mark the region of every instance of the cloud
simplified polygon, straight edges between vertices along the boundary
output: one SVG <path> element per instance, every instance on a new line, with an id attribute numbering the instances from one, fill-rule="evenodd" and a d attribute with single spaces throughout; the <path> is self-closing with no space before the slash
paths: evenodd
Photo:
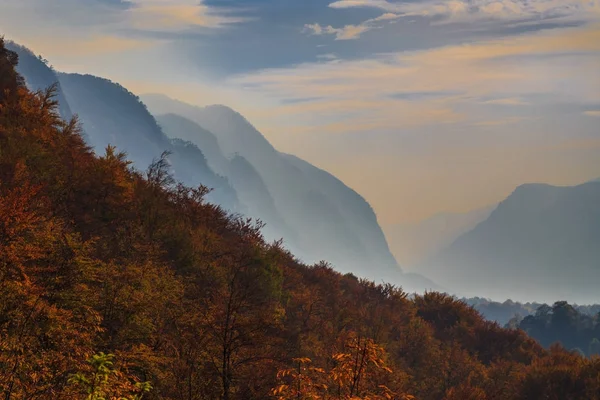
<path id="1" fill-rule="evenodd" d="M 511 98 L 502 98 L 487 100 L 482 102 L 482 104 L 497 105 L 517 106 L 530 105 L 531 103 L 524 101 L 519 98 L 513 97 Z"/>
<path id="2" fill-rule="evenodd" d="M 493 126 L 501 126 L 506 125 L 513 124 L 524 121 L 529 119 L 531 118 L 523 117 L 507 117 L 507 118 L 491 120 L 484 120 L 475 122 L 471 125 L 480 127 Z"/>
<path id="3" fill-rule="evenodd" d="M 365 25 L 347 25 L 341 28 L 334 28 L 331 26 L 322 26 L 318 24 L 305 24 L 303 32 L 307 32 L 313 35 L 335 35 L 335 40 L 350 40 L 359 38 L 361 34 L 371 29 L 371 28 Z"/>
<path id="4" fill-rule="evenodd" d="M 88 71 L 92 70 L 98 72 L 98 59 L 112 54 L 118 57 L 138 58 L 152 54 L 156 57 L 156 53 L 149 52 L 177 39 L 223 30 L 226 26 L 243 21 L 241 17 L 228 16 L 226 9 L 216 10 L 197 0 L 44 0 L 3 0 L 0 15 L 0 25 L 7 37 L 50 59 L 56 67 L 68 70 L 74 70 L 86 62 L 92 64 Z"/>
<path id="5" fill-rule="evenodd" d="M 592 20 L 600 16 L 600 0 L 428 0 L 417 2 L 391 2 L 384 0 L 341 0 L 331 3 L 329 7 L 337 9 L 344 9 L 360 7 L 365 8 L 374 8 L 404 16 L 416 16 L 440 19 L 445 22 L 462 22 L 480 20 L 503 20 L 514 21 L 532 19 L 544 20 L 549 19 L 571 19 Z"/>
<path id="6" fill-rule="evenodd" d="M 391 13 L 387 13 L 375 18 L 369 19 L 357 25 L 346 25 L 340 28 L 335 28 L 330 25 L 326 26 L 322 26 L 318 23 L 312 24 L 305 24 L 303 31 L 313 35 L 335 35 L 335 40 L 349 40 L 358 39 L 360 35 L 372 29 L 378 28 L 376 23 L 384 21 L 390 21 L 398 19 L 399 15 Z"/>
<path id="7" fill-rule="evenodd" d="M 134 28 L 142 29 L 165 30 L 173 30 L 177 31 L 192 27 L 215 28 L 244 21 L 244 18 L 227 16 L 223 14 L 217 13 L 211 8 L 196 0 L 132 0 L 133 6 L 128 10 L 130 22 Z"/>
<path id="8" fill-rule="evenodd" d="M 369 7 L 381 9 L 385 11 L 396 11 L 400 10 L 399 5 L 390 3 L 386 0 L 340 0 L 329 4 L 329 7 L 333 8 L 337 8 L 341 9 L 346 8 L 360 7 L 367 8 Z"/>
<path id="9" fill-rule="evenodd" d="M 328 54 L 322 54 L 316 56 L 318 57 L 316 58 L 330 61 L 337 60 L 338 60 L 338 58 L 335 54 L 331 53 L 326 53 Z"/>
<path id="10" fill-rule="evenodd" d="M 600 117 L 600 110 L 593 110 L 591 111 L 586 111 L 585 110 L 584 115 L 592 117 Z"/>
<path id="11" fill-rule="evenodd" d="M 538 96 L 548 102 L 597 104 L 600 100 L 600 81 L 596 72 L 600 69 L 600 27 L 586 27 L 545 31 L 520 36 L 417 51 L 392 53 L 361 60 L 338 60 L 334 63 L 313 62 L 287 68 L 276 68 L 240 75 L 230 79 L 229 84 L 251 86 L 254 92 L 273 99 L 318 98 L 318 101 L 280 105 L 269 109 L 269 113 L 284 115 L 286 119 L 292 118 L 300 125 L 309 126 L 313 132 L 339 132 L 375 129 L 380 130 L 391 130 L 422 125 L 467 123 L 483 126 L 526 122 L 522 115 L 505 115 L 510 112 L 521 112 L 522 107 L 509 108 L 505 106 L 522 106 Z M 547 57 L 553 57 L 549 63 Z"/>
<path id="12" fill-rule="evenodd" d="M 226 10 L 216 10 L 196 0 L 51 0 L 4 0 L 0 17 L 0 23 L 9 34 L 17 33 L 21 36 L 26 36 L 34 38 L 58 37 L 62 40 L 91 40 L 95 37 L 126 37 L 131 39 L 132 33 L 155 32 L 188 32 L 193 29 L 214 29 L 243 21 L 243 18 L 228 16 Z M 139 39 L 144 35 L 136 35 Z"/>

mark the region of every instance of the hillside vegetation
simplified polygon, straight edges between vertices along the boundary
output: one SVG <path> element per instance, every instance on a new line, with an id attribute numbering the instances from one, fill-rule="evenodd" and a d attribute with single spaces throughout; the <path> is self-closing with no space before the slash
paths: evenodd
<path id="1" fill-rule="evenodd" d="M 165 157 L 158 157 L 144 173 L 131 169 L 126 156 L 110 146 L 97 157 L 81 138 L 77 122 L 60 119 L 52 91 L 30 93 L 14 69 L 18 58 L 0 43 L 0 391 L 4 400 L 31 399 L 389 399 L 473 400 L 494 399 L 600 399 L 600 359 L 587 359 L 556 346 L 546 351 L 522 331 L 505 329 L 485 320 L 467 304 L 435 292 L 409 299 L 399 288 L 379 285 L 335 272 L 326 265 L 301 265 L 277 243 L 265 243 L 258 223 L 233 216 L 204 200 L 206 188 L 188 188 L 172 180 Z"/>

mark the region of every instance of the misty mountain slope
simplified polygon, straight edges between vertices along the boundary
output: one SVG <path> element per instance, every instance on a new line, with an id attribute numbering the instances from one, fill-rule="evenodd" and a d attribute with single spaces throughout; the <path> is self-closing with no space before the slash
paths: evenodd
<path id="1" fill-rule="evenodd" d="M 68 120 L 72 117 L 72 113 L 70 107 L 63 91 L 56 72 L 43 60 L 25 47 L 12 42 L 6 42 L 6 48 L 18 54 L 19 60 L 17 67 L 17 72 L 24 77 L 27 87 L 33 91 L 44 90 L 57 83 L 56 99 L 59 103 L 59 113 L 63 119 Z"/>
<path id="2" fill-rule="evenodd" d="M 256 218 L 261 219 L 266 225 L 262 232 L 268 240 L 277 240 L 283 238 L 286 247 L 296 255 L 300 257 L 305 256 L 299 243 L 297 234 L 294 230 L 285 220 L 278 211 L 275 202 L 261 176 L 252 165 L 243 157 L 239 155 L 235 155 L 230 161 L 227 172 L 228 176 L 236 190 L 238 195 L 245 207 L 247 215 Z"/>
<path id="3" fill-rule="evenodd" d="M 154 115 L 169 114 L 174 114 L 182 116 L 198 124 L 203 128 L 217 135 L 219 145 L 225 155 L 240 153 L 254 165 L 261 163 L 258 156 L 268 154 L 273 155 L 278 154 L 274 148 L 243 116 L 228 107 L 221 105 L 213 105 L 205 107 L 197 107 L 168 97 L 160 94 L 147 94 L 140 97 Z"/>
<path id="4" fill-rule="evenodd" d="M 427 259 L 434 256 L 439 252 L 453 243 L 456 239 L 474 228 L 481 222 L 488 218 L 497 205 L 462 213 L 440 213 L 417 223 L 399 224 L 384 227 L 390 248 L 398 261 L 406 268 L 415 266 Z"/>
<path id="5" fill-rule="evenodd" d="M 59 78 L 67 99 L 74 113 L 78 114 L 90 142 L 96 152 L 101 153 L 107 145 L 114 145 L 120 150 L 124 150 L 137 168 L 143 170 L 164 151 L 170 149 L 171 145 L 170 141 L 160 128 L 153 117 L 135 95 L 120 85 L 109 80 L 89 75 L 59 73 Z"/>
<path id="6" fill-rule="evenodd" d="M 226 176 L 229 165 L 229 161 L 224 155 L 220 147 L 217 139 L 212 133 L 190 120 L 179 115 L 173 114 L 166 114 L 162 115 L 157 115 L 156 119 L 165 134 L 170 138 L 179 138 L 196 144 L 202 151 L 210 168 L 218 174 Z"/>
<path id="7" fill-rule="evenodd" d="M 281 155 L 302 171 L 315 187 L 319 188 L 332 202 L 338 205 L 341 218 L 348 222 L 350 229 L 357 234 L 366 251 L 370 253 L 372 258 L 386 265 L 391 265 L 397 263 L 390 252 L 386 238 L 377 221 L 376 215 L 369 203 L 358 193 L 331 174 L 295 156 L 287 154 Z"/>
<path id="8" fill-rule="evenodd" d="M 238 196 L 236 192 L 225 177 L 216 174 L 211 170 L 203 153 L 196 145 L 191 142 L 180 139 L 171 139 L 171 149 L 172 153 L 169 159 L 173 168 L 175 177 L 184 184 L 191 187 L 197 187 L 200 183 L 212 190 L 207 194 L 206 200 L 212 203 L 220 205 L 226 209 L 234 212 L 243 211 L 240 207 Z"/>
<path id="9" fill-rule="evenodd" d="M 232 156 L 231 160 L 224 156 L 217 139 L 212 133 L 187 118 L 174 114 L 157 115 L 157 121 L 167 136 L 174 138 L 182 138 L 195 144 L 202 149 L 210 168 L 228 179 L 229 183 L 234 187 L 241 204 L 240 212 L 248 216 L 260 219 L 266 224 L 263 233 L 268 240 L 276 240 L 283 237 L 289 248 L 298 250 L 294 245 L 296 235 L 278 212 L 273 199 L 260 175 L 248 161 L 239 155 Z"/>
<path id="10" fill-rule="evenodd" d="M 204 154 L 195 144 L 182 141 L 172 141 L 164 133 L 156 121 L 139 98 L 120 85 L 105 79 L 89 75 L 67 74 L 59 74 L 67 99 L 73 105 L 73 111 L 78 114 L 90 143 L 96 151 L 102 153 L 104 148 L 110 144 L 127 153 L 137 169 L 143 170 L 164 151 L 171 151 L 169 159 L 172 164 L 175 178 L 187 185 L 194 187 L 201 184 L 213 190 L 207 195 L 206 200 L 220 205 L 232 211 L 239 211 L 237 195 L 225 178 L 214 173 L 208 164 Z"/>
<path id="11" fill-rule="evenodd" d="M 558 187 L 541 184 L 530 184 L 519 186 L 488 218 L 474 229 L 459 238 L 450 246 L 428 262 L 419 270 L 443 284 L 468 295 L 485 293 L 493 297 L 511 297 L 519 300 L 568 298 L 581 303 L 593 303 L 599 300 L 598 284 L 600 280 L 600 183 L 594 182 L 572 187 Z"/>
<path id="12" fill-rule="evenodd" d="M 339 181 L 327 178 L 319 170 L 300 160 L 280 153 L 240 114 L 224 106 L 195 107 L 160 95 L 143 95 L 142 99 L 153 114 L 175 113 L 191 120 L 214 134 L 226 156 L 240 154 L 259 172 L 275 202 L 275 206 L 298 235 L 298 246 L 305 250 L 303 254 L 306 262 L 329 261 L 345 272 L 351 272 L 378 280 L 399 274 L 400 270 L 389 250 L 372 209 L 350 189 Z M 362 203 L 357 208 L 356 203 Z"/>
<path id="13" fill-rule="evenodd" d="M 259 218 L 266 223 L 265 234 L 271 239 L 283 237 L 290 248 L 307 262 L 316 262 L 324 258 L 341 265 L 348 264 L 338 256 L 343 253 L 350 261 L 365 257 L 366 251 L 350 227 L 345 225 L 344 218 L 326 196 L 316 199 L 320 194 L 315 192 L 300 169 L 285 161 L 262 135 L 237 113 L 223 106 L 195 107 L 158 95 L 142 96 L 150 110 L 167 111 L 171 114 L 160 115 L 156 118 L 169 136 L 186 138 L 201 146 L 208 146 L 213 149 L 212 156 L 214 165 L 227 176 L 234 186 L 243 204 L 247 207 L 248 215 Z M 323 240 L 330 235 L 339 239 L 340 243 L 331 243 L 326 251 L 313 251 L 323 247 Z M 213 142 L 211 132 L 205 129 L 206 125 L 218 132 L 218 143 Z M 232 157 L 230 163 L 225 165 L 225 157 L 220 154 L 221 148 L 229 149 L 225 153 Z M 271 191 L 279 194 L 275 200 L 271 195 Z M 184 117 L 171 113 L 180 112 Z M 266 184 L 265 179 L 269 179 L 270 185 Z M 290 187 L 291 182 L 295 183 L 294 188 Z M 255 165 L 262 167 L 260 172 Z M 279 213 L 280 206 L 284 211 Z M 284 221 L 292 221 L 291 225 Z"/>

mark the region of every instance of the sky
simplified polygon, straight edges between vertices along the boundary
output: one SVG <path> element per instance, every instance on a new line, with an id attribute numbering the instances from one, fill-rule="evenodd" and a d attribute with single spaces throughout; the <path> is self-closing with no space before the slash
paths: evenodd
<path id="1" fill-rule="evenodd" d="M 196 105 L 225 104 L 242 113 L 278 150 L 296 155 L 336 175 L 372 203 L 382 226 L 419 221 L 439 212 L 465 212 L 499 202 L 521 184 L 535 181 L 567 186 L 600 177 L 600 0 L 117 0 L 0 0 L 0 33 L 42 55 L 59 71 L 96 74 L 118 82 L 137 94 L 159 92 Z"/>

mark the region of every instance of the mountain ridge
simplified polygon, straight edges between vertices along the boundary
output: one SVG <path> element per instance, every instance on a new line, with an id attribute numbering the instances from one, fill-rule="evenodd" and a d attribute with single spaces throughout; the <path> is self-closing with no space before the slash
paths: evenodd
<path id="1" fill-rule="evenodd" d="M 389 250 L 388 244 L 372 209 L 364 199 L 338 179 L 327 173 L 296 157 L 278 152 L 250 122 L 236 111 L 222 105 L 202 107 L 195 106 L 173 99 L 161 94 L 140 95 L 151 112 L 157 115 L 168 113 L 179 115 L 192 121 L 215 135 L 219 141 L 220 146 L 227 155 L 239 154 L 249 161 L 257 170 L 264 180 L 275 201 L 275 206 L 300 236 L 298 247 L 304 249 L 304 254 L 314 255 L 305 262 L 315 262 L 322 259 L 330 261 L 338 268 L 351 265 L 355 266 L 343 272 L 368 271 L 367 265 L 375 264 L 378 274 L 388 276 L 401 275 L 401 269 Z M 349 196 L 332 195 L 329 185 L 323 184 L 323 179 L 344 191 Z M 371 226 L 368 234 L 361 236 L 365 223 L 353 222 L 358 218 L 364 218 Z M 354 206 L 345 208 L 349 198 L 363 204 L 358 208 Z M 365 241 L 379 241 L 378 245 L 369 244 L 365 247 Z M 219 110 L 218 115 L 208 115 L 210 110 Z M 330 250 L 324 252 L 322 248 L 326 241 Z M 340 255 L 351 251 L 352 256 L 341 257 Z M 308 220 L 306 216 L 314 214 L 315 219 Z M 347 212 L 350 208 L 360 212 Z M 338 207 L 346 209 L 342 214 Z M 323 190 L 328 191 L 330 195 L 325 195 Z M 311 250 L 319 247 L 319 252 Z M 338 243 L 332 241 L 332 235 Z M 376 280 L 376 276 L 368 275 Z M 322 227 L 315 229 L 315 225 Z M 226 117 L 233 116 L 232 120 Z"/>
<path id="2" fill-rule="evenodd" d="M 524 184 L 519 186 L 482 222 L 471 231 L 461 236 L 450 246 L 422 265 L 419 270 L 463 293 L 478 295 L 463 284 L 466 280 L 474 287 L 480 287 L 479 292 L 486 290 L 490 296 L 541 301 L 557 296 L 581 303 L 595 303 L 598 299 L 594 282 L 600 281 L 600 268 L 597 263 L 600 256 L 600 208 L 600 182 L 591 182 L 573 186 L 554 186 L 546 184 Z"/>

